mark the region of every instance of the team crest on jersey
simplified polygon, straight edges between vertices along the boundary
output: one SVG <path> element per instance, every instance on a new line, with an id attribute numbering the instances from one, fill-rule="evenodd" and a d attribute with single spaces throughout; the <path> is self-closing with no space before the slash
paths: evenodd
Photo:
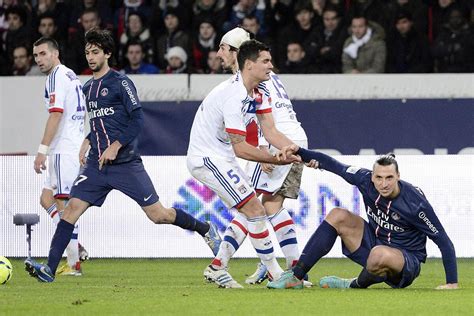
<path id="1" fill-rule="evenodd" d="M 108 95 L 108 89 L 107 88 L 103 88 L 102 90 L 101 88 L 100 94 L 105 97 L 106 96 Z"/>
<path id="2" fill-rule="evenodd" d="M 398 213 L 392 212 L 391 215 L 392 219 L 397 221 L 400 220 L 400 215 Z"/>
<path id="3" fill-rule="evenodd" d="M 238 188 L 238 189 L 241 194 L 245 194 L 247 192 L 247 188 L 243 185 Z"/>
<path id="4" fill-rule="evenodd" d="M 49 105 L 52 106 L 55 104 L 55 94 L 51 94 L 49 98 Z"/>
<path id="5" fill-rule="evenodd" d="M 254 99 L 257 104 L 261 104 L 263 101 L 262 93 L 257 89 L 254 89 Z"/>

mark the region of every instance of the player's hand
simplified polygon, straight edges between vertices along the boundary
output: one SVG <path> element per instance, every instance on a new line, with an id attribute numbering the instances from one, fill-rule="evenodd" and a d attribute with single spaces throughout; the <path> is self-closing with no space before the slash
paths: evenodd
<path id="1" fill-rule="evenodd" d="M 296 157 L 294 154 L 299 150 L 299 146 L 295 144 L 290 144 L 292 145 L 285 146 L 278 152 L 277 157 L 278 161 L 283 161 L 287 160 L 287 156 L 291 156 Z M 299 162 L 301 162 L 301 158 L 298 155 L 299 159 Z"/>
<path id="2" fill-rule="evenodd" d="M 88 139 L 85 139 L 82 144 L 79 153 L 79 161 L 81 166 L 83 166 L 85 165 L 87 160 L 86 155 L 87 151 L 89 150 L 89 145 L 90 143 Z"/>
<path id="3" fill-rule="evenodd" d="M 319 165 L 319 162 L 313 159 L 309 162 L 304 164 L 308 167 L 311 168 L 318 169 Z"/>
<path id="4" fill-rule="evenodd" d="M 262 171 L 268 174 L 269 174 L 275 169 L 275 165 L 273 164 L 265 163 L 261 163 L 261 165 Z"/>
<path id="5" fill-rule="evenodd" d="M 435 288 L 437 290 L 449 290 L 458 289 L 458 283 L 450 283 L 446 284 L 440 285 Z"/>
<path id="6" fill-rule="evenodd" d="M 103 166 L 104 165 L 116 159 L 118 152 L 121 146 L 121 144 L 117 141 L 116 141 L 110 145 L 103 153 L 99 158 L 99 170 L 101 170 Z"/>
<path id="7" fill-rule="evenodd" d="M 47 156 L 41 153 L 37 153 L 37 155 L 34 162 L 34 169 L 37 174 L 42 174 L 42 170 L 46 170 L 46 164 L 45 164 Z"/>

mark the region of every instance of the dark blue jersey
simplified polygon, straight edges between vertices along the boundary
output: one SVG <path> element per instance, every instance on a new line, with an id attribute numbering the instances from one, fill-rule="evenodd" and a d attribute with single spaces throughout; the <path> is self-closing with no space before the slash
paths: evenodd
<path id="1" fill-rule="evenodd" d="M 366 211 L 370 226 L 377 239 L 377 244 L 403 249 L 414 253 L 422 263 L 426 260 L 426 247 L 427 237 L 433 240 L 441 250 L 447 278 L 447 283 L 457 283 L 455 250 L 453 245 L 433 209 L 421 190 L 405 181 L 399 181 L 400 192 L 398 196 L 392 200 L 382 197 L 376 189 L 371 179 L 372 170 L 345 165 L 322 153 L 301 149 L 297 153 L 302 157 L 303 161 L 308 162 L 313 159 L 319 162 L 319 168 L 335 173 L 351 184 L 357 186 L 363 197 Z"/>
<path id="2" fill-rule="evenodd" d="M 122 145 L 115 160 L 111 162 L 115 164 L 130 161 L 140 157 L 137 148 L 138 140 L 138 136 L 143 124 L 142 111 L 135 87 L 132 81 L 125 75 L 111 69 L 109 72 L 99 79 L 91 79 L 84 85 L 83 90 L 86 97 L 86 104 L 88 113 L 90 120 L 90 133 L 88 137 L 90 141 L 91 149 L 88 158 L 90 163 L 97 162 L 102 153 L 117 139 Z"/>

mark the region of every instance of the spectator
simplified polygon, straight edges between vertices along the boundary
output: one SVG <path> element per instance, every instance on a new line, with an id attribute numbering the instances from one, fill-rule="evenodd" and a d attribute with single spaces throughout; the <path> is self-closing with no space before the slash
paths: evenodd
<path id="1" fill-rule="evenodd" d="M 391 27 L 395 25 L 398 18 L 398 13 L 401 11 L 409 12 L 412 18 L 412 22 L 415 29 L 419 34 L 428 34 L 428 6 L 421 1 L 417 0 L 392 0 L 388 4 L 388 10 L 390 18 L 389 22 Z M 392 31 L 390 28 L 390 32 Z"/>
<path id="2" fill-rule="evenodd" d="M 191 45 L 191 41 L 189 35 L 180 28 L 179 14 L 173 9 L 168 9 L 165 13 L 164 20 L 166 31 L 157 39 L 156 52 L 157 56 L 156 57 L 158 66 L 163 69 L 167 67 L 168 64 L 165 55 L 170 47 L 178 46 L 184 49 L 187 55 L 189 55 Z"/>
<path id="3" fill-rule="evenodd" d="M 128 24 L 128 19 L 131 13 L 139 13 L 142 18 L 143 23 L 146 24 L 151 20 L 153 10 L 147 3 L 147 1 L 143 0 L 123 0 L 123 4 L 116 10 L 114 17 L 115 27 L 117 34 L 117 38 L 120 38 L 125 31 Z"/>
<path id="4" fill-rule="evenodd" d="M 53 18 L 57 27 L 57 38 L 60 38 L 62 40 L 67 40 L 68 36 L 68 29 L 70 17 L 70 12 L 69 8 L 65 3 L 61 1 L 51 0 L 38 0 L 38 4 L 34 11 L 36 15 L 33 25 L 39 25 L 39 17 L 46 13 L 51 15 Z"/>
<path id="5" fill-rule="evenodd" d="M 255 16 L 258 20 L 261 27 L 259 31 L 261 33 L 258 35 L 266 35 L 265 16 L 265 11 L 266 5 L 264 0 L 239 0 L 232 8 L 229 19 L 225 22 L 223 27 L 224 33 L 242 24 L 242 20 L 247 16 Z"/>
<path id="6" fill-rule="evenodd" d="M 347 36 L 346 28 L 343 24 L 342 18 L 337 8 L 330 5 L 325 8 L 323 12 L 323 29 L 319 34 L 318 42 L 315 57 L 316 71 L 319 73 L 342 73 L 342 65 L 341 58 L 343 46 Z"/>
<path id="7" fill-rule="evenodd" d="M 68 32 L 70 39 L 76 31 L 77 32 L 81 29 L 82 25 L 82 17 L 85 10 L 96 10 L 98 13 L 98 17 L 100 17 L 101 24 L 101 28 L 106 29 L 112 31 L 114 27 L 113 18 L 113 12 L 109 4 L 110 1 L 90 0 L 78 0 L 73 6 L 71 11 L 70 24 Z"/>
<path id="8" fill-rule="evenodd" d="M 119 42 L 118 59 L 119 65 L 124 65 L 124 61 L 127 50 L 127 44 L 131 41 L 137 41 L 141 43 L 144 50 L 146 54 L 146 63 L 153 63 L 154 59 L 154 52 L 153 45 L 154 41 L 149 30 L 144 23 L 142 16 L 137 12 L 131 12 L 128 17 L 128 21 L 127 25 L 126 32 L 122 33 Z"/>
<path id="9" fill-rule="evenodd" d="M 364 16 L 372 25 L 376 23 L 382 27 L 386 34 L 389 30 L 389 17 L 390 17 L 388 9 L 384 3 L 384 0 L 352 0 L 348 11 L 346 15 L 348 19 L 348 21 L 352 21 L 354 17 L 359 16 Z"/>
<path id="10" fill-rule="evenodd" d="M 216 33 L 222 32 L 224 23 L 225 23 L 227 16 L 228 9 L 226 0 L 196 0 L 192 6 L 193 18 L 192 16 L 193 24 L 193 29 L 197 29 L 200 21 L 207 19 L 211 19 L 215 25 Z"/>
<path id="11" fill-rule="evenodd" d="M 311 73 L 312 70 L 307 61 L 305 57 L 305 52 L 301 44 L 297 42 L 289 42 L 287 49 L 287 58 L 284 64 L 280 70 L 281 73 L 296 74 L 300 74 Z"/>
<path id="12" fill-rule="evenodd" d="M 124 67 L 123 72 L 126 74 L 159 74 L 159 69 L 155 65 L 148 63 L 144 62 L 146 53 L 145 55 L 143 44 L 139 41 L 135 40 L 131 40 L 127 45 L 126 54 L 126 58 L 128 62 L 128 65 Z"/>
<path id="13" fill-rule="evenodd" d="M 290 41 L 295 41 L 301 43 L 307 55 L 314 56 L 317 47 L 318 33 L 317 25 L 313 23 L 314 13 L 311 5 L 304 4 L 295 6 L 294 15 L 296 23 L 288 25 L 282 32 L 278 38 L 277 54 L 272 56 L 276 61 L 278 65 L 282 64 L 286 60 L 287 46 Z"/>
<path id="14" fill-rule="evenodd" d="M 171 47 L 168 51 L 166 55 L 166 59 L 168 63 L 167 67 L 166 68 L 166 73 L 171 74 L 187 73 L 187 56 L 186 52 L 183 48 L 179 46 L 174 46 L 176 47 Z"/>
<path id="15" fill-rule="evenodd" d="M 267 35 L 271 36 L 272 38 L 276 38 L 287 25 L 289 25 L 293 18 L 293 0 L 271 0 L 267 6 L 267 20 L 268 30 Z"/>
<path id="16" fill-rule="evenodd" d="M 367 19 L 364 17 L 356 16 L 352 18 L 351 29 L 352 34 L 345 42 L 342 57 L 342 61 L 343 73 L 383 73 L 385 68 L 386 56 L 386 48 L 383 40 L 373 27 L 369 27 Z"/>
<path id="17" fill-rule="evenodd" d="M 12 76 L 38 76 L 43 75 L 38 66 L 34 64 L 32 56 L 29 48 L 25 45 L 21 45 L 14 48 L 13 53 L 13 59 Z"/>
<path id="18" fill-rule="evenodd" d="M 444 26 L 437 38 L 436 38 L 432 49 L 437 71 L 444 73 L 465 73 L 474 72 L 474 33 L 472 28 L 469 24 L 464 10 L 461 7 L 455 6 L 451 8 L 448 17 L 448 24 Z"/>
<path id="19" fill-rule="evenodd" d="M 414 24 L 410 12 L 403 10 L 398 13 L 396 20 L 395 21 L 395 30 L 390 35 L 387 40 L 387 72 L 392 73 L 425 73 L 432 72 L 432 61 L 429 50 L 429 45 L 427 37 L 414 28 Z"/>
<path id="20" fill-rule="evenodd" d="M 218 45 L 216 31 L 213 24 L 211 20 L 203 20 L 199 26 L 199 32 L 195 38 L 193 42 L 192 56 L 193 60 L 193 71 L 199 73 L 204 73 L 207 67 L 208 53 L 212 50 L 218 50 Z"/>
<path id="21" fill-rule="evenodd" d="M 66 41 L 60 37 L 58 33 L 58 29 L 53 16 L 50 12 L 47 12 L 38 17 L 39 23 L 38 28 L 38 32 L 40 36 L 49 37 L 54 39 L 58 42 L 60 54 L 64 54 L 66 47 Z"/>
<path id="22" fill-rule="evenodd" d="M 250 15 L 251 16 L 246 16 L 242 21 L 242 28 L 253 34 L 255 39 L 266 44 L 271 47 L 273 43 L 272 39 L 268 36 L 264 35 L 261 34 L 260 29 L 260 25 L 259 21 L 256 16 Z"/>
<path id="23" fill-rule="evenodd" d="M 187 27 L 192 29 L 190 30 L 197 30 L 191 24 L 192 14 L 192 7 L 194 0 L 154 0 L 154 11 L 155 17 L 159 16 L 162 21 L 163 19 L 163 15 L 167 10 L 171 9 L 175 11 L 180 16 L 178 16 L 181 25 L 185 31 L 188 31 Z M 155 27 L 156 25 L 151 24 Z"/>
<path id="24" fill-rule="evenodd" d="M 217 55 L 217 51 L 214 50 L 209 52 L 207 60 L 207 67 L 205 71 L 205 73 L 210 74 L 222 74 L 223 70 L 221 66 L 221 60 Z"/>
<path id="25" fill-rule="evenodd" d="M 98 28 L 101 24 L 101 20 L 99 16 L 99 11 L 94 8 L 86 8 L 82 13 L 80 19 L 80 28 L 76 32 L 72 33 L 69 41 L 68 48 L 66 56 L 66 65 L 72 69 L 75 73 L 80 74 L 85 74 L 89 72 L 89 69 L 87 61 L 84 55 L 85 47 L 85 33 L 90 30 L 94 28 Z"/>
<path id="26" fill-rule="evenodd" d="M 7 31 L 3 33 L 3 50 L 8 59 L 8 60 L 11 65 L 11 59 L 13 55 L 13 49 L 20 44 L 30 46 L 31 43 L 30 32 L 26 25 L 27 13 L 25 9 L 19 6 L 12 6 L 7 9 L 6 14 L 7 19 L 8 23 L 8 27 Z"/>

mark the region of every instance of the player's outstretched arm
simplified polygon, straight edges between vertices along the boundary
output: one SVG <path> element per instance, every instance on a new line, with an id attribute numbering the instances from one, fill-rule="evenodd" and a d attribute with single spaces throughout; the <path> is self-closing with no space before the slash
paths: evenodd
<path id="1" fill-rule="evenodd" d="M 269 113 L 257 114 L 258 119 L 265 139 L 273 146 L 279 149 L 294 143 L 285 135 L 278 130 L 275 125 L 273 115 L 270 111 Z"/>
<path id="2" fill-rule="evenodd" d="M 267 163 L 280 165 L 292 163 L 301 161 L 298 156 L 292 155 L 288 155 L 283 159 L 279 159 L 275 156 L 271 155 L 269 152 L 261 150 L 249 144 L 245 140 L 245 136 L 238 134 L 228 133 L 235 153 L 237 157 L 247 160 Z"/>

